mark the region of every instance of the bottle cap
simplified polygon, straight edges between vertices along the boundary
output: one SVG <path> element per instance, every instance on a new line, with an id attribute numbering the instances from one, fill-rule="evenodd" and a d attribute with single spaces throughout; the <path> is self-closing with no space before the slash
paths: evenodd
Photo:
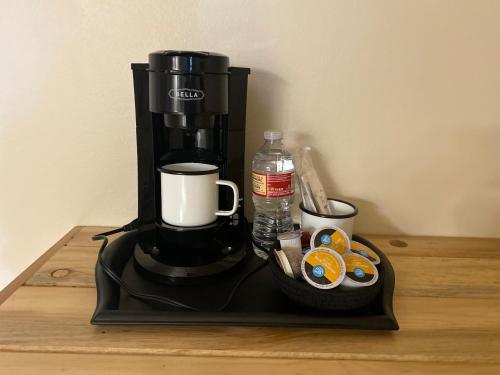
<path id="1" fill-rule="evenodd" d="M 266 130 L 264 133 L 264 139 L 267 140 L 277 140 L 282 139 L 282 133 L 281 131 L 273 130 Z"/>

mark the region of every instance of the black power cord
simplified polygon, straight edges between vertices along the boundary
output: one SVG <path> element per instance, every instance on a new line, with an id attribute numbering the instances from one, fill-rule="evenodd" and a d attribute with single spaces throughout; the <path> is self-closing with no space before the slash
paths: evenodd
<path id="1" fill-rule="evenodd" d="M 95 237 L 100 236 L 108 236 L 122 232 L 126 232 L 139 228 L 140 224 L 139 219 L 134 219 L 134 220 L 127 224 L 119 228 L 112 230 L 100 233 L 92 237 L 93 240 L 97 240 L 93 238 Z"/>
<path id="2" fill-rule="evenodd" d="M 133 297 L 146 302 L 152 302 L 183 309 L 191 311 L 201 311 L 200 309 L 166 297 L 139 292 L 130 287 L 127 283 L 122 280 L 103 259 L 102 255 L 109 241 L 107 236 L 122 232 L 127 232 L 138 228 L 139 224 L 137 219 L 120 228 L 98 234 L 93 236 L 91 240 L 95 241 L 102 240 L 102 243 L 98 253 L 98 262 L 108 276 L 129 294 Z M 266 261 L 250 271 L 237 281 L 231 290 L 227 300 L 215 311 L 221 311 L 228 307 L 239 287 L 251 276 L 266 266 L 268 262 Z"/>

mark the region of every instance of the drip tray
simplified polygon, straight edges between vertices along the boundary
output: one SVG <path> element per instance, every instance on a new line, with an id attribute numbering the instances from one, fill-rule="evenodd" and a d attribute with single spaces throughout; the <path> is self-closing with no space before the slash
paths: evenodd
<path id="1" fill-rule="evenodd" d="M 236 283 L 245 275 L 264 263 L 262 259 L 256 256 L 251 248 L 251 243 L 247 243 L 247 255 L 240 265 L 220 279 L 199 285 L 179 286 L 171 286 L 155 283 L 145 279 L 135 271 L 133 253 L 137 238 L 137 232 L 129 232 L 112 242 L 103 253 L 104 259 L 129 287 L 138 292 L 157 295 L 175 300 L 194 307 L 201 311 L 189 311 L 163 305 L 157 306 L 146 303 L 130 296 L 105 274 L 101 266 L 96 264 L 97 306 L 90 323 L 98 325 L 130 324 L 145 325 L 153 324 L 170 325 L 210 325 L 265 326 L 320 327 L 357 329 L 398 330 L 398 324 L 393 313 L 392 302 L 394 287 L 394 273 L 391 264 L 384 254 L 368 241 L 354 234 L 353 240 L 364 243 L 378 253 L 381 259 L 379 267 L 379 277 L 384 281 L 377 296 L 370 304 L 359 309 L 339 312 L 315 310 L 293 302 L 276 286 L 270 267 L 266 265 L 247 279 L 237 290 L 229 305 L 223 311 L 218 311 L 230 296 Z"/>

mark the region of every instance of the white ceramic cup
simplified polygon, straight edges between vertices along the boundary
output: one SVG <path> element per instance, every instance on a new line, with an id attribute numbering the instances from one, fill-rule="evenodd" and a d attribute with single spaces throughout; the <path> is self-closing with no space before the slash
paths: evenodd
<path id="1" fill-rule="evenodd" d="M 340 228 L 352 239 L 352 235 L 354 226 L 354 219 L 358 212 L 357 208 L 351 203 L 336 199 L 329 198 L 328 201 L 330 205 L 334 208 L 333 215 L 320 214 L 306 209 L 301 202 L 299 206 L 300 210 L 300 223 L 301 229 L 307 230 L 311 234 L 317 229 L 323 227 L 333 225 Z"/>
<path id="2" fill-rule="evenodd" d="M 196 226 L 206 225 L 216 221 L 217 216 L 229 216 L 234 214 L 238 208 L 239 194 L 237 185 L 231 181 L 219 180 L 219 168 L 214 165 L 198 163 L 179 163 L 163 165 L 159 170 L 161 174 L 161 207 L 162 219 L 165 223 L 177 226 L 191 227 Z M 218 185 L 225 185 L 232 189 L 234 197 L 232 209 L 228 211 L 218 210 L 219 202 Z"/>

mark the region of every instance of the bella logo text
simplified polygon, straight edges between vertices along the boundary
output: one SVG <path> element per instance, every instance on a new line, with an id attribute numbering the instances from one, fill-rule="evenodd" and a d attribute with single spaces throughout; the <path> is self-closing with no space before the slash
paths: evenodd
<path id="1" fill-rule="evenodd" d="M 203 91 L 195 89 L 182 88 L 180 89 L 171 89 L 168 94 L 170 98 L 180 100 L 201 100 L 203 99 L 205 95 Z"/>

